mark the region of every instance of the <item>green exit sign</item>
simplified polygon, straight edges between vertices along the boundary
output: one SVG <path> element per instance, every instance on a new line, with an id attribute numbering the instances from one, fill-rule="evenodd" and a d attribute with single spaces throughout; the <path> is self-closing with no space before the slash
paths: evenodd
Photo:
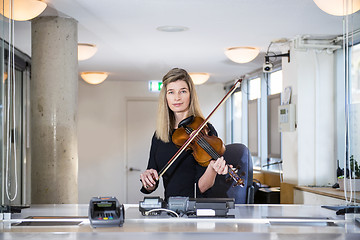
<path id="1" fill-rule="evenodd" d="M 157 81 L 153 80 L 155 81 L 149 81 L 149 91 L 152 92 L 159 92 L 161 90 L 162 86 L 162 81 Z"/>

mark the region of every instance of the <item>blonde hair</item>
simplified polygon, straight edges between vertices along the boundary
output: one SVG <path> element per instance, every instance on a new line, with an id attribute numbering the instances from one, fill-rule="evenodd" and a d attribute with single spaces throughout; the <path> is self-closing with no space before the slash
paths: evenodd
<path id="1" fill-rule="evenodd" d="M 188 112 L 189 116 L 201 117 L 203 118 L 195 88 L 195 86 L 191 78 L 187 72 L 183 69 L 177 68 L 173 68 L 164 76 L 162 81 L 163 85 L 159 95 L 158 108 L 157 120 L 156 137 L 164 142 L 169 142 L 171 134 L 175 127 L 175 116 L 168 106 L 167 99 L 166 100 L 167 85 L 172 82 L 181 81 L 185 81 L 188 86 L 190 94 L 190 104 Z"/>

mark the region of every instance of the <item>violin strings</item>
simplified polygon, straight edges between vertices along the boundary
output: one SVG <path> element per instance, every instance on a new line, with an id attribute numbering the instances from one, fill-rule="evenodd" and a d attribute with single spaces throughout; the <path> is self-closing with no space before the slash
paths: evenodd
<path id="1" fill-rule="evenodd" d="M 195 138 L 196 141 L 200 146 L 202 148 L 213 158 L 216 159 L 220 157 L 219 155 L 203 137 L 204 133 L 200 132 Z M 186 128 L 186 131 L 189 135 L 194 130 L 190 128 Z M 201 133 L 202 136 L 200 136 Z"/>
<path id="2" fill-rule="evenodd" d="M 216 159 L 220 157 L 220 156 L 207 141 L 203 138 L 204 134 L 205 133 L 201 132 L 195 137 L 195 140 L 200 146 L 202 148 L 214 159 Z M 240 178 L 231 168 L 232 167 L 228 166 L 228 170 L 231 177 L 237 182 L 239 182 Z M 193 130 L 192 128 L 186 127 L 185 129 L 187 133 L 188 134 L 190 135 Z"/>
<path id="3" fill-rule="evenodd" d="M 198 141 L 200 146 L 205 150 L 205 148 L 208 150 L 206 150 L 211 156 L 212 154 L 212 158 L 216 159 L 220 157 L 220 156 L 211 146 L 205 139 L 200 137 L 199 141 Z M 228 170 L 231 177 L 237 182 L 239 182 L 240 178 L 231 168 L 232 167 L 228 166 Z"/>

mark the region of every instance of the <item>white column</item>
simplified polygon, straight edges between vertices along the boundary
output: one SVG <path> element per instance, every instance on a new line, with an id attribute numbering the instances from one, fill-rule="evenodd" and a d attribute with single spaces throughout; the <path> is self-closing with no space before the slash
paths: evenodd
<path id="1" fill-rule="evenodd" d="M 292 103 L 296 103 L 297 128 L 295 132 L 287 132 L 283 133 L 282 145 L 283 159 L 284 181 L 290 183 L 301 185 L 319 185 L 317 186 L 332 184 L 336 182 L 335 123 L 335 90 L 334 54 L 330 54 L 325 51 L 320 52 L 316 50 L 301 51 L 291 48 L 291 63 L 283 62 L 283 87 L 292 86 Z"/>

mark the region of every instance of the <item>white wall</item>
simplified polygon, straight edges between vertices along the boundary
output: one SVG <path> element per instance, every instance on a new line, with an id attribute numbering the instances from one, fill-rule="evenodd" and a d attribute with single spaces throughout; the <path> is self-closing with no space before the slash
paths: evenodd
<path id="1" fill-rule="evenodd" d="M 221 100 L 222 100 L 226 93 L 224 89 L 224 85 L 216 83 L 210 83 L 198 86 L 195 86 L 198 94 L 199 100 L 205 119 L 209 115 Z M 226 132 L 225 127 L 225 104 L 223 104 L 214 114 L 210 119 L 210 123 L 214 125 L 218 133 L 220 138 L 225 142 L 225 136 Z"/>
<path id="2" fill-rule="evenodd" d="M 79 203 L 88 203 L 91 197 L 96 196 L 116 196 L 120 202 L 125 202 L 126 196 L 125 176 L 126 176 L 125 164 L 126 134 L 125 136 L 126 112 L 126 99 L 130 98 L 134 99 L 139 98 L 158 98 L 158 94 L 148 92 L 148 81 L 139 82 L 121 81 L 106 81 L 96 86 L 79 81 L 79 89 L 78 134 L 79 156 L 79 172 L 78 176 L 79 198 Z M 203 112 L 205 116 L 215 107 L 225 94 L 222 84 L 212 84 L 210 83 L 196 87 Z M 214 125 L 218 132 L 220 138 L 225 139 L 225 111 L 223 106 L 219 111 L 215 113 L 210 122 Z M 138 117 L 143 117 L 140 112 Z M 139 149 L 141 151 L 149 151 L 147 150 Z M 141 185 L 139 180 L 139 190 Z"/>
<path id="3" fill-rule="evenodd" d="M 287 132 L 283 133 L 283 159 L 284 181 L 290 183 L 301 185 L 327 185 L 335 183 L 336 178 L 335 137 L 335 97 L 334 90 L 335 86 L 334 55 L 314 50 L 301 51 L 291 48 L 291 62 L 283 61 L 283 87 L 292 86 L 292 103 L 296 103 L 297 128 L 295 132 Z"/>

